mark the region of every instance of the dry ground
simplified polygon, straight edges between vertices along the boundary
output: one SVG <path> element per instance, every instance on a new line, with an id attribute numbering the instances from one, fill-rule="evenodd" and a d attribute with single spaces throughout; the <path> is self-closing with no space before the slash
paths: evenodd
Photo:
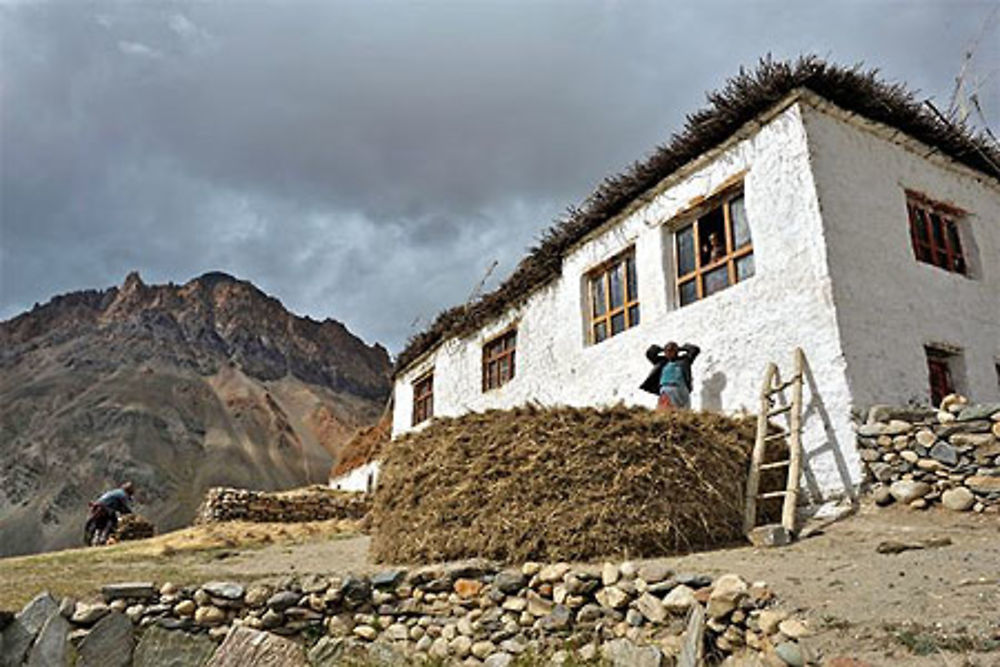
<path id="1" fill-rule="evenodd" d="M 786 609 L 798 611 L 817 632 L 808 642 L 810 649 L 823 656 L 847 655 L 862 658 L 872 665 L 1000 665 L 1000 518 L 938 511 L 922 512 L 864 507 L 859 514 L 827 527 L 823 533 L 779 549 L 734 548 L 663 559 L 677 570 L 718 574 L 733 571 L 748 579 L 768 581 Z M 222 578 L 246 581 L 302 573 L 370 572 L 381 567 L 367 560 L 368 537 L 335 531 L 346 528 L 325 523 L 290 526 L 239 524 L 223 527 L 191 529 L 141 542 L 91 550 L 79 550 L 0 560 L 0 608 L 16 608 L 41 588 L 82 597 L 94 594 L 101 582 L 148 579 L 189 583 Z M 877 544 L 887 540 L 910 542 L 934 538 L 950 538 L 950 545 L 889 555 L 876 553 Z"/>

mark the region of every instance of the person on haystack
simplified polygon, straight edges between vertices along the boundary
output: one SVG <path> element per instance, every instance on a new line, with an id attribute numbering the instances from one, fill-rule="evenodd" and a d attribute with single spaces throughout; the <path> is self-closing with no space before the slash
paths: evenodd
<path id="1" fill-rule="evenodd" d="M 110 490 L 101 495 L 98 499 L 90 504 L 90 516 L 85 526 L 85 544 L 90 545 L 105 544 L 117 528 L 119 515 L 132 513 L 131 503 L 135 492 L 134 484 L 130 481 L 126 481 L 120 488 Z"/>
<path id="2" fill-rule="evenodd" d="M 690 408 L 690 394 L 693 385 L 691 365 L 700 352 L 700 347 L 689 343 L 679 345 L 672 340 L 663 346 L 651 345 L 646 352 L 647 359 L 654 364 L 654 368 L 640 386 L 644 390 L 658 395 L 657 410 L 685 409 Z"/>

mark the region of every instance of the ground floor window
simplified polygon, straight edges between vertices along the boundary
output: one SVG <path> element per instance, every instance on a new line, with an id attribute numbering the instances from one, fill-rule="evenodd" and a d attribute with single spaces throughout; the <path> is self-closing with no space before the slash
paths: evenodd
<path id="1" fill-rule="evenodd" d="M 433 372 L 430 372 L 413 382 L 413 400 L 412 425 L 416 425 L 428 419 L 433 416 Z"/>
<path id="2" fill-rule="evenodd" d="M 925 351 L 928 368 L 931 398 L 933 406 L 939 406 L 943 398 L 949 394 L 956 392 L 954 377 L 956 365 L 960 353 L 931 346 L 926 346 Z"/>

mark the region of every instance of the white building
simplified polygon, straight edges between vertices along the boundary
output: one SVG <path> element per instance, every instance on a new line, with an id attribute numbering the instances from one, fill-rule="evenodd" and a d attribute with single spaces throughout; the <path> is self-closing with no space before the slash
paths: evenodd
<path id="1" fill-rule="evenodd" d="M 756 412 L 763 369 L 771 360 L 790 373 L 793 348 L 802 347 L 807 359 L 803 430 L 805 490 L 814 500 L 854 489 L 861 477 L 852 417 L 875 403 L 930 403 L 934 394 L 955 389 L 978 401 L 1000 400 L 1000 169 L 998 152 L 949 128 L 897 91 L 866 76 L 809 61 L 757 75 L 759 88 L 740 94 L 753 99 L 737 111 L 717 108 L 686 129 L 687 143 L 674 141 L 617 184 L 603 187 L 496 291 L 470 307 L 450 310 L 401 354 L 395 380 L 394 438 L 431 418 L 526 403 L 596 406 L 620 402 L 654 407 L 657 398 L 638 389 L 651 367 L 643 354 L 650 343 L 695 342 L 703 351 L 694 364 L 694 409 Z M 555 253 L 557 271 L 538 269 Z M 710 238 L 716 233 L 721 244 L 713 262 Z"/>

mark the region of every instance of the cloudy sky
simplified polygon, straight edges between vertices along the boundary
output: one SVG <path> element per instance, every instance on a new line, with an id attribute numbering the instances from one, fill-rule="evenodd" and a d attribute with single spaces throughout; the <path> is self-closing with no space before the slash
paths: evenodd
<path id="1" fill-rule="evenodd" d="M 946 106 L 965 51 L 980 37 L 971 71 L 993 131 L 1000 127 L 998 3 L 955 0 L 891 2 L 710 1 L 645 3 L 638 1 L 356 2 L 13 2 L 0 4 L 0 320 L 64 291 L 117 285 L 134 268 L 149 282 L 182 282 L 212 269 L 253 281 L 296 313 L 340 319 L 368 341 L 381 341 L 394 352 L 441 309 L 466 299 L 495 259 L 499 264 L 487 287 L 509 273 L 554 217 L 582 199 L 599 180 L 662 144 L 712 88 L 768 51 L 782 58 L 809 52 L 849 65 L 861 60 Z"/>

